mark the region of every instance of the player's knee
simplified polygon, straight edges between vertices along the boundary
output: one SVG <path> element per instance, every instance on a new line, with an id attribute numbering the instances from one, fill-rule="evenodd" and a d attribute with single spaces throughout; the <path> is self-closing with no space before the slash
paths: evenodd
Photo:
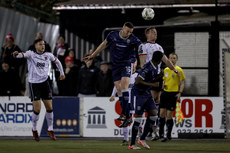
<path id="1" fill-rule="evenodd" d="M 172 119 L 173 117 L 173 112 L 171 111 L 169 112 L 167 112 L 167 119 Z"/>
<path id="2" fill-rule="evenodd" d="M 160 116 L 161 118 L 165 118 L 166 116 L 166 111 L 162 110 L 160 110 Z"/>

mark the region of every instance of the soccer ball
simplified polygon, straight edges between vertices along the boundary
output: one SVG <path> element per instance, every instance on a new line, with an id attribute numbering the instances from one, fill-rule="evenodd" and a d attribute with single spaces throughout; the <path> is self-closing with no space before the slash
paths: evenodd
<path id="1" fill-rule="evenodd" d="M 151 8 L 144 8 L 144 10 L 142 12 L 142 17 L 146 20 L 152 20 L 154 18 L 155 14 L 154 10 Z"/>

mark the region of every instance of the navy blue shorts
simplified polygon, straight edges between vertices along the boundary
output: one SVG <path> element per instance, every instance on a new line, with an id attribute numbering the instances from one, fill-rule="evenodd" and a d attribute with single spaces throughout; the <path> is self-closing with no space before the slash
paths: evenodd
<path id="1" fill-rule="evenodd" d="M 131 63 L 129 63 L 129 64 L 117 66 L 113 66 L 112 71 L 113 80 L 114 82 L 117 81 L 121 80 L 122 77 L 130 77 L 131 75 Z"/>
<path id="2" fill-rule="evenodd" d="M 135 109 L 135 114 L 137 115 L 141 115 L 146 111 L 148 112 L 150 110 L 157 110 L 156 104 L 155 103 L 152 97 L 151 93 L 148 95 L 139 94 L 139 93 L 134 91 L 133 89 L 131 92 L 131 102 Z"/>

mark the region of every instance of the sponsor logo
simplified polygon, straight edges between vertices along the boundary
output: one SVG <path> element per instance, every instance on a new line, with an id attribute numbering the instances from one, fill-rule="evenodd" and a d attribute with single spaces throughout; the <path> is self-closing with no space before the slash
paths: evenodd
<path id="1" fill-rule="evenodd" d="M 30 113 L 33 111 L 33 107 L 31 103 L 5 103 L 1 104 L 0 102 L 0 123 L 28 123 L 32 122 L 32 117 Z"/>
<path id="2" fill-rule="evenodd" d="M 107 128 L 106 125 L 106 111 L 103 109 L 97 106 L 89 110 L 88 111 L 88 120 L 86 129 L 87 128 Z"/>
<path id="3" fill-rule="evenodd" d="M 43 63 L 37 62 L 37 67 L 41 69 L 45 67 L 45 63 Z"/>
<path id="4" fill-rule="evenodd" d="M 57 119 L 56 121 L 56 125 L 59 126 L 70 126 L 68 127 L 73 126 L 77 126 L 77 122 L 78 123 L 76 119 L 71 120 L 73 119 L 67 119 L 69 120 L 64 119 L 60 120 L 62 119 Z"/>
<path id="5" fill-rule="evenodd" d="M 126 68 L 126 72 L 129 73 L 131 73 L 131 67 L 129 66 L 124 67 Z"/>

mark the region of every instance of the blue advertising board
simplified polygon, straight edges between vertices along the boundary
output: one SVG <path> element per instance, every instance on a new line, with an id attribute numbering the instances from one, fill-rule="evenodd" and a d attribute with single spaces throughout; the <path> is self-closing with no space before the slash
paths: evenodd
<path id="1" fill-rule="evenodd" d="M 54 131 L 56 136 L 78 136 L 80 135 L 79 128 L 79 107 L 79 98 L 77 97 L 54 97 L 53 99 L 53 103 L 54 121 Z M 41 134 L 41 136 L 47 136 L 46 132 L 47 130 L 47 123 L 46 118 L 43 123 Z"/>

